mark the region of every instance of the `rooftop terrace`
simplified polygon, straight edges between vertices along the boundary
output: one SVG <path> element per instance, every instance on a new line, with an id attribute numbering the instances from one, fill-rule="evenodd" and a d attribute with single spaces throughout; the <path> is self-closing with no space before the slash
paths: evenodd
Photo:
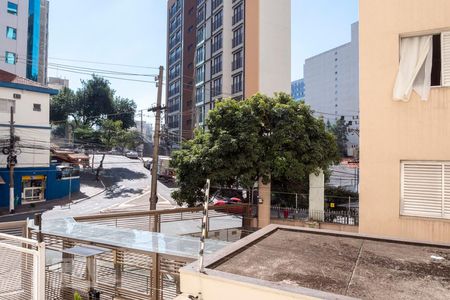
<path id="1" fill-rule="evenodd" d="M 210 259 L 208 263 L 209 276 L 223 276 L 227 279 L 259 285 L 320 298 L 343 298 L 347 297 L 369 299 L 450 299 L 450 245 L 427 244 L 404 241 L 397 241 L 358 235 L 272 225 L 230 246 Z"/>

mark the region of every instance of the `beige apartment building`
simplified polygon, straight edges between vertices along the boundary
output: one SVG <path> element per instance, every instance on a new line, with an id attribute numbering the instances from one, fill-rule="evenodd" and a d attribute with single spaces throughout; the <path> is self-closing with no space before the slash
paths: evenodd
<path id="1" fill-rule="evenodd" d="M 450 0 L 360 0 L 360 145 L 360 233 L 380 235 L 437 242 L 450 242 L 450 19 Z"/>

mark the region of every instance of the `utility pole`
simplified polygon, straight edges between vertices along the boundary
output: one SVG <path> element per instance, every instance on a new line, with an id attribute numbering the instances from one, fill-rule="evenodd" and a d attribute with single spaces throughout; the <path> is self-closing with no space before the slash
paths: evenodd
<path id="1" fill-rule="evenodd" d="M 145 141 L 143 131 L 143 110 L 141 110 L 140 113 L 140 128 L 142 141 L 143 141 L 141 153 L 141 159 L 143 162 L 143 157 L 144 147 Z"/>
<path id="2" fill-rule="evenodd" d="M 156 204 L 158 200 L 157 195 L 157 184 L 158 162 L 159 148 L 160 132 L 161 106 L 163 82 L 163 77 L 164 67 L 160 66 L 159 70 L 159 74 L 157 78 L 156 78 L 158 90 L 157 97 L 156 112 L 155 119 L 155 123 L 154 140 L 153 147 L 152 170 L 151 186 L 150 205 L 150 210 L 156 210 Z"/>
<path id="3" fill-rule="evenodd" d="M 15 198 L 14 191 L 14 167 L 16 162 L 15 149 L 15 142 L 14 119 L 14 106 L 10 106 L 10 141 L 8 157 L 9 173 L 9 209 L 10 213 L 14 213 L 15 208 L 15 204 L 14 202 Z"/>

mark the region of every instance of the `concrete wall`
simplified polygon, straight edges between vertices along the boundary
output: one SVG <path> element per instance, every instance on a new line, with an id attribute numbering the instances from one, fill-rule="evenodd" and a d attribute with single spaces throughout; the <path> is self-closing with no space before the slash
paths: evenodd
<path id="1" fill-rule="evenodd" d="M 281 92 L 290 93 L 291 77 L 291 0 L 259 0 L 259 28 L 259 92 L 272 96 L 276 92 Z M 250 93 L 245 96 L 251 96 Z"/>
<path id="2" fill-rule="evenodd" d="M 14 115 L 15 123 L 15 133 L 20 139 L 16 146 L 23 152 L 17 158 L 18 162 L 17 167 L 48 167 L 50 162 L 50 134 L 51 132 L 49 122 L 49 95 L 47 94 L 19 90 L 8 88 L 0 88 L 0 102 L 7 100 L 15 100 L 16 112 Z M 9 133 L 10 113 L 3 110 L 0 113 L 0 135 L 2 139 L 9 139 Z M 6 166 L 7 156 L 0 153 L 0 166 Z M 33 104 L 41 104 L 41 111 L 33 111 Z M 12 94 L 19 94 L 22 99 L 14 99 Z"/>
<path id="3" fill-rule="evenodd" d="M 27 44 L 28 30 L 28 0 L 16 1 L 18 0 L 10 0 L 11 2 L 18 3 L 18 15 L 14 15 L 7 13 L 7 6 L 8 0 L 0 0 L 0 69 L 4 70 L 11 73 L 16 74 L 22 77 L 26 77 Z M 17 64 L 13 65 L 5 63 L 5 51 L 13 52 L 17 54 L 18 62 Z M 12 27 L 17 29 L 17 40 L 6 39 L 6 26 Z"/>
<path id="4" fill-rule="evenodd" d="M 198 291 L 202 291 L 201 299 L 208 300 L 249 299 L 268 300 L 309 299 L 321 299 L 318 297 L 309 296 L 257 284 L 255 279 L 255 284 L 224 278 L 228 274 L 220 272 L 222 276 L 215 276 L 208 270 L 207 275 L 180 268 L 181 284 L 181 290 L 184 296 L 192 295 L 197 297 Z M 233 275 L 233 277 L 240 277 L 236 275 Z"/>
<path id="5" fill-rule="evenodd" d="M 403 103 L 392 101 L 393 88 L 399 64 L 399 42 L 402 35 L 450 30 L 450 0 L 376 0 L 360 0 L 360 115 L 361 119 L 360 160 L 360 232 L 428 241 L 443 242 L 450 242 L 450 220 L 400 216 L 400 160 L 450 160 L 450 88 L 433 87 L 428 101 L 421 101 L 414 91 L 409 102 Z"/>

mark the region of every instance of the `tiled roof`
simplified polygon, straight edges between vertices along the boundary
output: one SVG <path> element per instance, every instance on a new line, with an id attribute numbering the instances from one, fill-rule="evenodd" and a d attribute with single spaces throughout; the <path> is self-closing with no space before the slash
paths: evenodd
<path id="1" fill-rule="evenodd" d="M 16 75 L 5 71 L 0 69 L 0 87 L 4 87 L 25 90 L 53 95 L 58 94 L 58 90 L 52 89 L 47 86 L 31 80 Z"/>
<path id="2" fill-rule="evenodd" d="M 5 71 L 4 70 L 0 70 L 0 82 L 6 82 L 31 86 L 39 87 L 44 88 L 48 88 L 48 87 L 37 82 L 16 75 Z"/>

